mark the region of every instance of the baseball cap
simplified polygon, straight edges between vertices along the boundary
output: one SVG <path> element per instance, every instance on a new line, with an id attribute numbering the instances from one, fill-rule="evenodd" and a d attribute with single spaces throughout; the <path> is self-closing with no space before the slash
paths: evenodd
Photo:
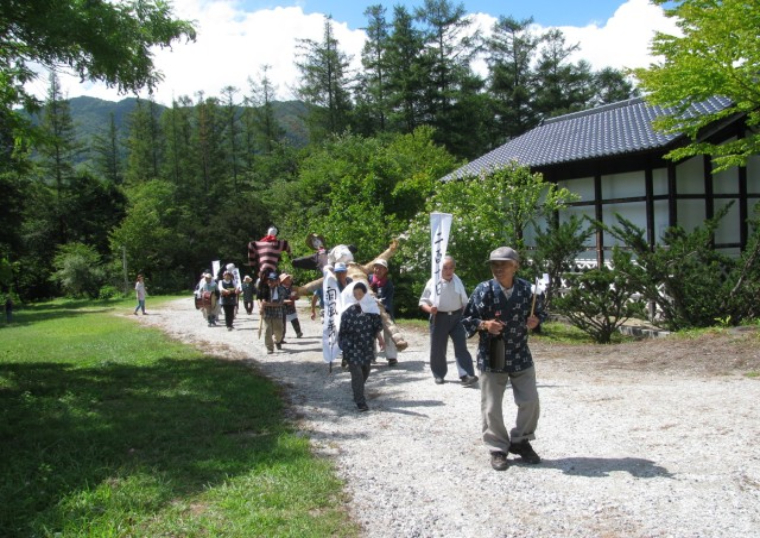
<path id="1" fill-rule="evenodd" d="M 388 266 L 388 262 L 386 260 L 382 259 L 378 259 L 373 262 L 373 265 L 379 265 L 385 267 L 387 270 Z"/>
<path id="2" fill-rule="evenodd" d="M 278 278 L 278 276 L 276 272 L 270 272 L 267 278 L 273 280 L 277 280 Z"/>
<path id="3" fill-rule="evenodd" d="M 491 252 L 489 257 L 489 261 L 511 261 L 519 263 L 519 254 L 513 249 L 509 247 L 504 246 L 496 249 Z"/>
<path id="4" fill-rule="evenodd" d="M 347 267 L 345 263 L 341 262 L 337 262 L 334 267 L 334 272 L 345 272 L 347 271 Z"/>

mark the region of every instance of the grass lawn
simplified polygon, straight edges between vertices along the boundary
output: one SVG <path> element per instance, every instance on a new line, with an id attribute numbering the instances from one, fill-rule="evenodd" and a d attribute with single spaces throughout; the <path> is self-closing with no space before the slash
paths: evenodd
<path id="1" fill-rule="evenodd" d="M 128 314 L 135 307 L 132 299 L 112 302 L 56 301 L 14 311 L 14 324 L 0 324 L 0 531 L 2 538 L 43 536 L 78 537 L 142 537 L 357 536 L 358 528 L 346 515 L 341 485 L 329 462 L 312 456 L 308 443 L 283 417 L 283 404 L 274 385 L 241 363 L 211 358 L 116 313 Z M 149 306 L 155 306 L 161 298 L 151 297 Z"/>

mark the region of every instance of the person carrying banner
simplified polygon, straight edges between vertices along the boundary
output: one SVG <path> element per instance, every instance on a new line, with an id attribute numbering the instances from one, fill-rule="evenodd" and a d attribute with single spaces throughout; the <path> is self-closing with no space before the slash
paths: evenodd
<path id="1" fill-rule="evenodd" d="M 469 337 L 479 333 L 477 362 L 481 375 L 482 438 L 491 455 L 491 467 L 501 472 L 509 467 L 507 453 L 519 454 L 526 463 L 537 464 L 541 461 L 529 442 L 534 439 L 540 412 L 534 363 L 528 346 L 528 331 L 537 327 L 545 317 L 542 300 L 537 302 L 533 313 L 533 296 L 530 283 L 516 276 L 519 266 L 519 255 L 513 248 L 502 246 L 491 252 L 489 258 L 490 268 L 494 278 L 479 284 L 471 295 L 463 316 L 462 323 Z M 515 402 L 518 408 L 515 426 L 508 433 L 504 423 L 502 406 L 505 389 L 510 381 Z"/>
<path id="2" fill-rule="evenodd" d="M 452 340 L 458 373 L 463 386 L 470 386 L 479 380 L 474 374 L 472 357 L 467 348 L 467 337 L 462 322 L 462 314 L 468 302 L 468 297 L 463 284 L 455 272 L 455 260 L 450 256 L 445 256 L 442 261 L 441 276 L 437 297 L 438 305 L 434 304 L 432 298 L 435 284 L 433 278 L 429 279 L 419 301 L 420 309 L 430 315 L 430 366 L 436 384 L 443 384 L 447 371 L 447 352 L 448 338 Z"/>
<path id="3" fill-rule="evenodd" d="M 361 282 L 356 282 L 348 286 L 342 293 L 342 297 L 345 307 L 341 315 L 338 336 L 338 342 L 344 358 L 348 363 L 354 400 L 360 413 L 369 410 L 364 393 L 364 387 L 370 372 L 370 366 L 374 356 L 374 343 L 375 337 L 382 329 L 382 323 L 379 308 L 374 298 L 367 294 L 367 286 Z"/>

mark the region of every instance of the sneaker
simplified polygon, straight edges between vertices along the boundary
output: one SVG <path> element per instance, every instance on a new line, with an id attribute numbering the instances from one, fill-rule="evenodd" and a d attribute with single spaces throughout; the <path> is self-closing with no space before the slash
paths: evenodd
<path id="1" fill-rule="evenodd" d="M 439 385 L 444 384 L 444 379 L 439 377 L 435 377 L 434 379 L 435 383 Z"/>
<path id="2" fill-rule="evenodd" d="M 463 386 L 470 386 L 477 382 L 479 379 L 477 376 L 473 375 L 472 376 L 468 375 L 465 375 L 460 378 Z"/>
<path id="3" fill-rule="evenodd" d="M 233 327 L 227 327 L 228 332 L 229 331 L 232 331 L 233 329 Z"/>
<path id="4" fill-rule="evenodd" d="M 520 443 L 511 443 L 509 447 L 509 452 L 521 456 L 526 463 L 533 464 L 537 464 L 541 462 L 541 460 L 528 441 L 524 441 Z"/>
<path id="5" fill-rule="evenodd" d="M 388 366 L 393 366 L 397 365 L 398 361 L 396 358 L 391 358 L 387 360 Z"/>
<path id="6" fill-rule="evenodd" d="M 275 345 L 275 346 L 277 350 L 281 350 L 282 348 L 282 343 L 278 343 L 276 344 Z"/>
<path id="7" fill-rule="evenodd" d="M 298 333 L 297 334 L 297 338 L 300 338 L 304 335 L 302 334 L 304 333 L 300 332 Z"/>
<path id="8" fill-rule="evenodd" d="M 369 410 L 369 408 L 367 404 L 365 403 L 361 403 L 363 404 L 357 404 L 357 407 L 360 412 L 365 412 Z"/>
<path id="9" fill-rule="evenodd" d="M 508 469 L 509 463 L 507 458 L 507 454 L 499 451 L 495 452 L 491 452 L 491 465 L 494 470 L 499 471 L 503 471 Z"/>

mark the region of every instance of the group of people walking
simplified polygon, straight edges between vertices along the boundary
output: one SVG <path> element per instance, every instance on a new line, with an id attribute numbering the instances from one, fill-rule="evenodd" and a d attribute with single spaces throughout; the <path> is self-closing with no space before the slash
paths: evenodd
<path id="1" fill-rule="evenodd" d="M 541 300 L 529 282 L 516 276 L 520 265 L 519 255 L 514 249 L 504 246 L 491 251 L 488 261 L 493 278 L 478 284 L 470 296 L 456 273 L 456 262 L 450 255 L 442 260 L 440 281 L 434 283 L 432 277 L 427 283 L 419 300 L 419 308 L 429 315 L 430 341 L 429 357 L 430 369 L 434 383 L 444 385 L 448 372 L 447 354 L 448 340 L 452 341 L 457 375 L 462 387 L 479 387 L 481 391 L 482 439 L 489 452 L 492 469 L 501 471 L 509 468 L 508 454 L 518 454 L 524 462 L 535 464 L 541 461 L 529 442 L 534 439 L 540 413 L 535 369 L 528 343 L 529 331 L 537 328 L 545 317 Z M 235 275 L 228 265 L 218 284 L 210 272 L 205 272 L 196 290 L 196 298 L 210 327 L 216 325 L 220 308 L 223 312 L 228 330 L 233 330 L 240 296 L 247 314 L 253 314 L 255 298 L 259 301 L 260 320 L 259 337 L 263 328 L 265 346 L 269 355 L 282 348 L 288 322 L 292 325 L 298 339 L 303 335 L 295 305 L 298 294 L 294 291 L 292 276 L 277 272 L 277 263 L 282 252 L 289 251 L 288 242 L 276 240 L 277 230 L 272 227 L 259 243 L 263 252 L 248 257 L 264 263 L 256 282 L 247 275 L 240 284 L 235 282 Z M 381 317 L 381 309 L 393 316 L 394 289 L 386 259 L 375 259 L 367 281 L 353 281 L 347 274 L 346 262 L 340 261 L 325 266 L 337 281 L 342 298 L 338 337 L 343 367 L 350 372 L 353 398 L 358 410 L 368 411 L 364 388 L 379 349 L 385 351 L 388 366 L 395 366 L 398 362 L 396 345 Z M 514 424 L 509 430 L 504 421 L 503 400 L 509 386 L 518 410 Z M 311 320 L 317 319 L 317 305 L 323 307 L 322 287 L 311 298 Z M 467 339 L 478 334 L 477 358 L 474 362 L 467 346 Z"/>

